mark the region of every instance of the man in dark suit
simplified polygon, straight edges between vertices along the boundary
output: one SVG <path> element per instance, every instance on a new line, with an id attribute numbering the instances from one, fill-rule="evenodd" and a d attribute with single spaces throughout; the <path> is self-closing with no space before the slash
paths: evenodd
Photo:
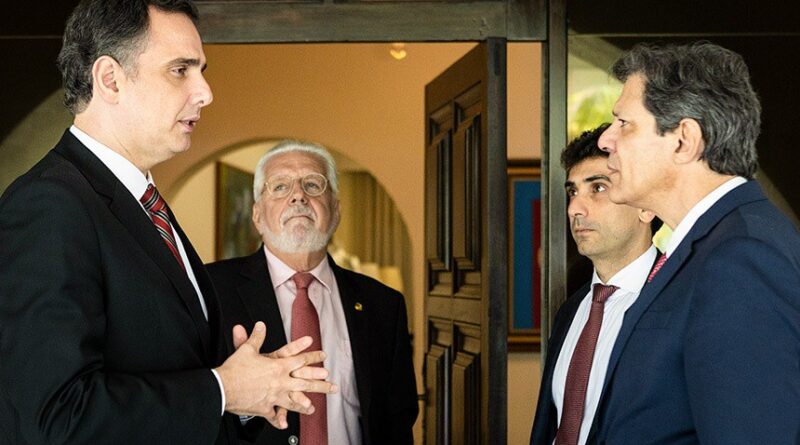
<path id="1" fill-rule="evenodd" d="M 613 203 L 608 197 L 611 186 L 606 153 L 598 148 L 597 141 L 607 123 L 574 139 L 561 154 L 561 162 L 567 173 L 566 190 L 569 202 L 568 211 L 571 232 L 580 254 L 590 259 L 594 268 L 592 280 L 568 299 L 560 308 L 554 320 L 530 442 L 534 445 L 584 445 L 589 434 L 605 376 L 608 360 L 625 312 L 636 299 L 658 255 L 651 241 L 653 212 Z M 596 297 L 605 287 L 609 292 L 600 302 Z M 579 363 L 589 364 L 582 368 Z M 589 338 L 597 340 L 591 344 Z"/>
<path id="2" fill-rule="evenodd" d="M 295 391 L 329 392 L 336 388 L 323 380 L 326 371 L 309 365 L 323 360 L 322 351 L 297 354 L 312 343 L 307 337 L 265 358 L 258 353 L 265 336 L 263 325 L 248 339 L 240 326 L 233 335 L 238 350 L 223 362 L 233 345 L 230 333 L 223 332 L 219 305 L 201 261 L 152 184 L 150 168 L 189 148 L 191 135 L 203 108 L 213 100 L 202 73 L 206 61 L 195 25 L 198 13 L 189 1 L 86 0 L 77 7 L 67 23 L 59 64 L 64 77 L 67 106 L 75 116 L 74 123 L 51 152 L 5 191 L 0 203 L 0 444 L 189 444 L 236 443 L 239 418 L 222 412 L 264 416 L 277 425 L 285 424 L 285 408 L 313 412 L 309 398 Z"/>
<path id="3" fill-rule="evenodd" d="M 597 442 L 607 444 L 798 444 L 800 439 L 800 237 L 795 227 L 767 200 L 753 177 L 758 167 L 755 144 L 760 128 L 760 104 L 750 83 L 748 70 L 740 55 L 708 42 L 684 45 L 638 46 L 618 59 L 612 71 L 625 84 L 614 109 L 615 122 L 602 134 L 599 145 L 610 153 L 611 201 L 652 209 L 673 231 L 662 267 L 628 311 L 609 363 L 607 386 L 599 408 Z"/>
<path id="4" fill-rule="evenodd" d="M 341 388 L 340 394 L 326 396 L 326 411 L 311 416 L 290 414 L 288 430 L 282 430 L 266 427 L 258 440 L 258 444 L 295 443 L 334 444 L 413 444 L 412 429 L 418 410 L 405 303 L 402 295 L 373 279 L 338 267 L 326 252 L 328 241 L 340 222 L 337 175 L 333 158 L 322 146 L 298 141 L 284 141 L 265 154 L 257 165 L 254 183 L 253 221 L 264 242 L 264 247 L 249 256 L 222 261 L 207 266 L 220 297 L 226 326 L 241 324 L 249 328 L 257 320 L 266 319 L 268 328 L 264 351 L 279 348 L 296 335 L 299 304 L 310 301 L 309 310 L 316 323 L 315 346 L 319 340 L 326 354 L 325 367 L 331 371 L 330 380 Z M 313 423 L 327 432 L 310 440 L 307 429 Z M 301 293 L 301 285 L 294 281 L 301 276 L 308 276 L 307 290 Z"/>

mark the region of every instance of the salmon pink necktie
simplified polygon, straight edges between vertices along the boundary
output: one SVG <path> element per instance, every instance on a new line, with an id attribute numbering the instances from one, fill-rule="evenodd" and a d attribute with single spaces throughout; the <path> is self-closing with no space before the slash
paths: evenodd
<path id="1" fill-rule="evenodd" d="M 647 282 L 651 282 L 660 269 L 662 268 L 667 259 L 667 257 L 665 253 L 663 253 L 658 259 L 648 277 Z"/>

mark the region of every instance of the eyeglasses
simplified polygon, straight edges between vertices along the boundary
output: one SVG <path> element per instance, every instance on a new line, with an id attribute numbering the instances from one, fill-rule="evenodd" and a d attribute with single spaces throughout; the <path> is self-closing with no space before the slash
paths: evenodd
<path id="1" fill-rule="evenodd" d="M 313 197 L 321 196 L 326 191 L 328 182 L 325 176 L 318 173 L 310 173 L 301 177 L 281 176 L 276 176 L 271 178 L 264 183 L 264 188 L 272 198 L 282 198 L 288 196 L 293 189 L 294 181 L 299 179 L 302 189 L 306 195 Z"/>

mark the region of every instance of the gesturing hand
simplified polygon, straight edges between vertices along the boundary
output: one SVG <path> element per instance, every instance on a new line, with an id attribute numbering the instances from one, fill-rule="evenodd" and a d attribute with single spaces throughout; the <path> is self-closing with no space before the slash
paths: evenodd
<path id="1" fill-rule="evenodd" d="M 255 415 L 264 417 L 276 428 L 284 429 L 288 426 L 286 419 L 286 409 L 309 415 L 315 411 L 310 400 L 304 393 L 313 392 L 328 394 L 338 391 L 337 386 L 324 380 L 328 375 L 328 371 L 318 366 L 309 366 L 323 361 L 326 355 L 321 351 L 303 352 L 312 342 L 310 337 L 303 337 L 288 344 L 270 354 L 262 355 L 259 351 L 266 337 L 266 326 L 261 322 L 257 322 L 250 337 L 247 338 L 243 327 L 238 325 L 233 329 L 234 345 L 238 349 L 216 370 L 223 383 L 226 399 L 226 411 L 241 415 Z"/>

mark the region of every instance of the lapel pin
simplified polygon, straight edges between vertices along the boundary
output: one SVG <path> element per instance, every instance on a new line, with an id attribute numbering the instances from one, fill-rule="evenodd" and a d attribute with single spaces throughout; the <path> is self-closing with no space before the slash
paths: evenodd
<path id="1" fill-rule="evenodd" d="M 355 304 L 355 310 L 358 311 L 362 311 L 363 309 L 363 307 L 361 303 L 357 302 Z"/>

